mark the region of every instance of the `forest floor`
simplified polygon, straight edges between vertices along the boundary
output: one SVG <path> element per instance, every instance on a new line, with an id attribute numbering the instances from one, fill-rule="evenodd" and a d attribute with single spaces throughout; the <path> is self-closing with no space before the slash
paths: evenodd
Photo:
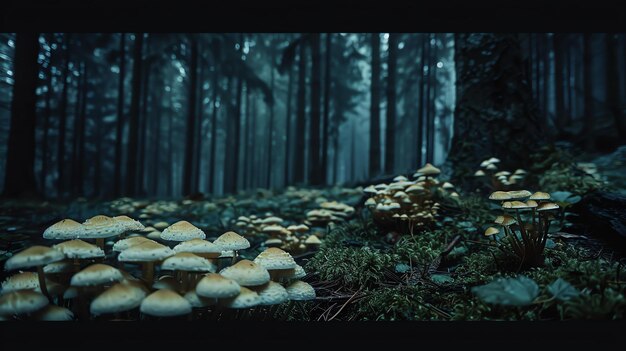
<path id="1" fill-rule="evenodd" d="M 292 320 L 518 320 L 615 319 L 626 316 L 626 278 L 622 272 L 626 245 L 619 226 L 626 223 L 623 207 L 609 225 L 616 232 L 607 234 L 583 215 L 588 198 L 600 193 L 608 193 L 626 200 L 626 147 L 611 154 L 577 159 L 570 154 L 552 150 L 536 157 L 546 161 L 532 170 L 522 188 L 532 191 L 547 191 L 559 198 L 560 214 L 549 228 L 543 264 L 533 268 L 523 269 L 495 246 L 493 239 L 482 234 L 498 214 L 499 205 L 487 199 L 492 189 L 483 184 L 458 186 L 458 197 L 444 196 L 437 198 L 440 208 L 432 223 L 412 231 L 402 227 L 381 225 L 364 204 L 366 197 L 362 187 L 297 188 L 290 187 L 282 191 L 259 190 L 226 197 L 162 200 L 120 198 L 113 201 L 77 200 L 69 203 L 4 201 L 0 204 L 0 262 L 32 244 L 52 245 L 41 237 L 47 227 L 66 217 L 81 221 L 96 215 L 127 215 L 140 221 L 149 228 L 138 234 L 157 239 L 155 225 L 187 220 L 203 230 L 209 241 L 231 229 L 247 237 L 252 247 L 241 252 L 242 258 L 251 260 L 266 248 L 267 234 L 241 222 L 240 216 L 263 218 L 278 216 L 283 219 L 283 226 L 306 224 L 311 229 L 289 240 L 283 239 L 282 247 L 291 254 L 307 273 L 302 279 L 316 288 L 316 299 L 291 306 L 282 318 Z M 335 201 L 344 209 L 335 210 L 332 221 L 320 220 L 310 213 Z M 303 243 L 311 234 L 322 240 L 320 245 Z M 9 275 L 4 270 L 0 275 L 3 281 Z M 114 242 L 110 240 L 105 247 L 110 248 Z"/>

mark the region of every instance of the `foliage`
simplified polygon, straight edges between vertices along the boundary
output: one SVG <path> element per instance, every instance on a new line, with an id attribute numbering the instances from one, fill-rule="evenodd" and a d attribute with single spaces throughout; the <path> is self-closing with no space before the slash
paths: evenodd
<path id="1" fill-rule="evenodd" d="M 509 306 L 524 306 L 532 304 L 539 293 L 539 287 L 533 280 L 524 276 L 520 276 L 516 278 L 500 278 L 488 284 L 472 288 L 472 292 L 478 296 L 482 300 L 488 303 Z"/>

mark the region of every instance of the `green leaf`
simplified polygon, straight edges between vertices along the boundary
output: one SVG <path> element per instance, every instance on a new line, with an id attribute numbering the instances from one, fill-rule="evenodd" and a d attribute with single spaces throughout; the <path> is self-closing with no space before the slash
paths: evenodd
<path id="1" fill-rule="evenodd" d="M 539 288 L 535 281 L 524 276 L 519 276 L 515 278 L 500 278 L 488 284 L 471 288 L 473 293 L 486 303 L 510 306 L 523 306 L 530 305 L 535 300 L 539 293 Z"/>
<path id="2" fill-rule="evenodd" d="M 546 242 L 546 248 L 547 248 L 551 249 L 556 247 L 556 243 L 551 239 L 547 239 Z"/>
<path id="3" fill-rule="evenodd" d="M 431 280 L 436 283 L 440 284 L 447 283 L 451 283 L 455 280 L 453 278 L 448 275 L 439 274 L 435 274 L 431 276 Z"/>
<path id="4" fill-rule="evenodd" d="M 547 290 L 558 300 L 565 301 L 579 296 L 580 292 L 576 288 L 566 281 L 559 277 L 558 279 L 549 285 L 548 284 Z"/>
<path id="5" fill-rule="evenodd" d="M 399 263 L 395 265 L 395 269 L 396 273 L 405 273 L 409 271 L 410 270 L 410 266 L 406 264 L 402 263 Z"/>

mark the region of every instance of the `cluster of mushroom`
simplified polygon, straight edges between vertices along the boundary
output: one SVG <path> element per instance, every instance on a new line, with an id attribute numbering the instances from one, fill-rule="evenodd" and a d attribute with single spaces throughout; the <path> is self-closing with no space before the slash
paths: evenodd
<path id="1" fill-rule="evenodd" d="M 211 310 L 214 315 L 227 308 L 249 310 L 256 306 L 278 305 L 288 301 L 315 299 L 315 291 L 308 283 L 298 280 L 306 274 L 290 254 L 278 248 L 269 248 L 257 256 L 254 261 L 244 260 L 237 261 L 239 251 L 250 247 L 248 240 L 234 232 L 226 232 L 212 242 L 208 241 L 203 231 L 186 221 L 180 221 L 164 229 L 159 236 L 165 242 L 179 242 L 172 248 L 142 236 L 129 237 L 115 242 L 109 256 L 117 255 L 117 267 L 105 264 L 105 253 L 102 248 L 82 241 L 78 237 L 86 238 L 85 233 L 121 233 L 120 223 L 134 223 L 133 231 L 139 228 L 139 222 L 118 217 L 96 216 L 81 224 L 71 220 L 63 220 L 46 229 L 43 238 L 58 239 L 73 239 L 51 246 L 32 246 L 11 257 L 5 264 L 5 270 L 37 269 L 37 273 L 24 271 L 10 277 L 3 283 L 0 298 L 0 319 L 20 318 L 50 320 L 71 320 L 76 314 L 82 318 L 99 315 L 116 316 L 123 312 L 140 310 L 141 315 L 163 317 L 189 315 L 195 307 L 195 316 Z M 126 264 L 140 264 L 143 269 L 140 280 L 124 270 Z M 155 282 L 154 277 L 155 265 L 160 272 L 171 271 L 170 275 L 161 275 Z M 95 222 L 99 223 L 98 230 L 93 229 Z"/>
<path id="2" fill-rule="evenodd" d="M 519 260 L 520 267 L 525 268 L 540 266 L 545 262 L 543 253 L 547 242 L 550 223 L 554 218 L 553 211 L 558 210 L 559 206 L 555 203 L 549 201 L 551 197 L 549 193 L 539 191 L 534 193 L 526 190 L 514 190 L 510 191 L 495 191 L 489 196 L 490 200 L 500 201 L 504 213 L 498 216 L 494 221 L 500 228 L 488 227 L 484 233 L 485 236 L 494 238 L 500 250 L 513 255 Z M 504 231 L 504 235 L 500 240 L 497 236 Z"/>
<path id="3" fill-rule="evenodd" d="M 320 238 L 313 234 L 307 234 L 310 228 L 304 224 L 296 224 L 285 227 L 282 225 L 286 222 L 282 218 L 274 216 L 270 213 L 266 213 L 265 218 L 260 218 L 256 215 L 244 216 L 239 216 L 234 224 L 248 235 L 252 236 L 262 234 L 268 237 L 262 244 L 267 247 L 278 247 L 289 252 L 302 252 L 310 249 L 314 249 L 321 244 Z"/>
<path id="4" fill-rule="evenodd" d="M 453 197 L 458 197 L 458 193 L 454 192 L 454 186 L 447 182 L 441 184 L 436 177 L 440 174 L 440 170 L 429 163 L 412 175 L 416 179 L 411 181 L 407 177 L 400 175 L 394 178 L 392 183 L 372 185 L 365 188 L 364 192 L 369 198 L 365 201 L 365 205 L 370 211 L 375 222 L 383 226 L 389 226 L 413 232 L 413 229 L 427 227 L 433 223 L 440 206 L 435 197 L 443 194 Z"/>
<path id="5" fill-rule="evenodd" d="M 324 201 L 319 204 L 319 208 L 307 212 L 305 223 L 311 226 L 325 227 L 330 223 L 334 223 L 346 220 L 354 215 L 355 211 L 353 207 L 343 203 L 335 201 Z"/>
<path id="6" fill-rule="evenodd" d="M 473 174 L 476 177 L 487 179 L 490 188 L 496 190 L 507 190 L 511 186 L 522 186 L 528 172 L 519 168 L 512 173 L 505 170 L 498 170 L 497 164 L 501 162 L 498 158 L 492 157 L 481 162 L 480 167 L 482 167 Z"/>

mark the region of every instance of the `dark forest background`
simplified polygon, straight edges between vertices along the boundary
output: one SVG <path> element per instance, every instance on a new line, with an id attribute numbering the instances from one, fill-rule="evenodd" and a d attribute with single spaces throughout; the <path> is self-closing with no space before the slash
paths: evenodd
<path id="1" fill-rule="evenodd" d="M 352 184 L 367 179 L 411 171 L 428 162 L 439 165 L 449 159 L 457 166 L 460 158 L 472 165 L 484 157 L 523 158 L 529 146 L 564 139 L 589 152 L 609 151 L 626 140 L 626 35 L 601 33 L 452 34 L 448 33 L 180 33 L 168 34 L 146 33 L 4 33 L 0 35 L 0 176 L 0 185 L 7 196 L 35 195 L 51 198 L 138 196 L 143 197 L 177 197 L 201 193 L 218 195 L 256 188 L 280 189 L 288 185 Z M 463 167 L 454 168 L 457 176 Z"/>

